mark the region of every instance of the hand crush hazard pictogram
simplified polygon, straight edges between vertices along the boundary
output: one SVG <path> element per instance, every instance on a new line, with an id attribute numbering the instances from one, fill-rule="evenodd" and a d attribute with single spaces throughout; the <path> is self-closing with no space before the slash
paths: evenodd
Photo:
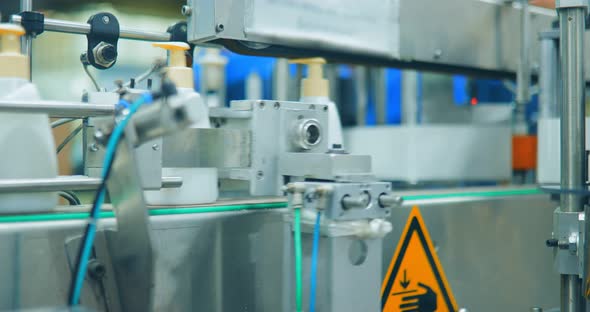
<path id="1" fill-rule="evenodd" d="M 432 244 L 430 237 L 417 207 L 414 207 L 411 212 L 382 286 L 382 312 L 435 312 L 457 311 L 457 305 Z"/>

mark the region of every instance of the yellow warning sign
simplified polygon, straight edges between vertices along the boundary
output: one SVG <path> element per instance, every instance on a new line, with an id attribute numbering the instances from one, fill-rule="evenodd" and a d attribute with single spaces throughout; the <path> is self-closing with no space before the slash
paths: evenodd
<path id="1" fill-rule="evenodd" d="M 382 286 L 382 298 L 381 305 L 384 312 L 412 311 L 423 312 L 456 312 L 458 308 L 451 290 L 449 286 L 420 213 L 418 207 L 414 206 L 412 210 L 389 267 L 388 272 Z"/>

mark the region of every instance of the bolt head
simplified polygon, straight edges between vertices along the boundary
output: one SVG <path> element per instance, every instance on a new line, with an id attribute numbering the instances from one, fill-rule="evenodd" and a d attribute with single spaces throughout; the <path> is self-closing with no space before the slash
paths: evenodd
<path id="1" fill-rule="evenodd" d="M 102 22 L 105 24 L 109 24 L 110 20 L 111 19 L 107 16 L 103 16 L 102 18 Z"/>
<path id="2" fill-rule="evenodd" d="M 104 264 L 97 260 L 90 260 L 88 264 L 88 274 L 93 278 L 97 280 L 99 280 L 103 278 L 106 274 L 106 268 Z"/>
<path id="3" fill-rule="evenodd" d="M 156 151 L 160 150 L 160 148 L 159 144 L 155 143 L 157 144 L 153 144 L 152 147 L 153 150 Z"/>
<path id="4" fill-rule="evenodd" d="M 181 9 L 181 11 L 182 15 L 188 17 L 192 15 L 192 9 L 191 7 L 187 5 L 183 5 Z"/>
<path id="5" fill-rule="evenodd" d="M 96 143 L 92 143 L 89 147 L 89 150 L 92 152 L 97 152 L 99 149 L 98 145 Z"/>
<path id="6" fill-rule="evenodd" d="M 436 58 L 437 60 L 441 58 L 443 54 L 443 53 L 442 49 L 435 49 L 433 56 L 435 60 Z"/>

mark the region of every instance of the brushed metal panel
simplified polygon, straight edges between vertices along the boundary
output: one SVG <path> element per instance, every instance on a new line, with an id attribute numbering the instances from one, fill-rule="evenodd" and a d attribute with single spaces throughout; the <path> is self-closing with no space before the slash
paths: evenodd
<path id="1" fill-rule="evenodd" d="M 492 198 L 444 199 L 405 202 L 402 209 L 392 211 L 391 220 L 395 228 L 385 239 L 383 255 L 384 275 L 390 262 L 412 206 L 418 204 L 459 307 L 478 312 L 519 311 L 528 311 L 533 305 L 548 309 L 559 307 L 559 275 L 553 270 L 553 251 L 545 246 L 545 240 L 551 236 L 552 228 L 552 215 L 557 203 L 549 201 L 549 195 L 533 195 Z"/>

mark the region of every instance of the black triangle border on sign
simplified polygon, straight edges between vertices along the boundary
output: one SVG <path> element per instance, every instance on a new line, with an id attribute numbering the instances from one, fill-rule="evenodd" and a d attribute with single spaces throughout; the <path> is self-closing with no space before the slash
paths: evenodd
<path id="1" fill-rule="evenodd" d="M 402 260 L 409 245 L 410 240 L 414 231 L 417 232 L 418 235 L 433 271 L 439 287 L 440 288 L 445 302 L 449 310 L 450 311 L 454 311 L 453 305 L 450 298 L 436 263 L 426 240 L 426 238 L 417 218 L 418 217 L 413 215 L 410 226 L 402 244 L 402 246 L 392 270 L 384 291 L 382 295 L 382 311 L 385 306 L 401 265 Z"/>

